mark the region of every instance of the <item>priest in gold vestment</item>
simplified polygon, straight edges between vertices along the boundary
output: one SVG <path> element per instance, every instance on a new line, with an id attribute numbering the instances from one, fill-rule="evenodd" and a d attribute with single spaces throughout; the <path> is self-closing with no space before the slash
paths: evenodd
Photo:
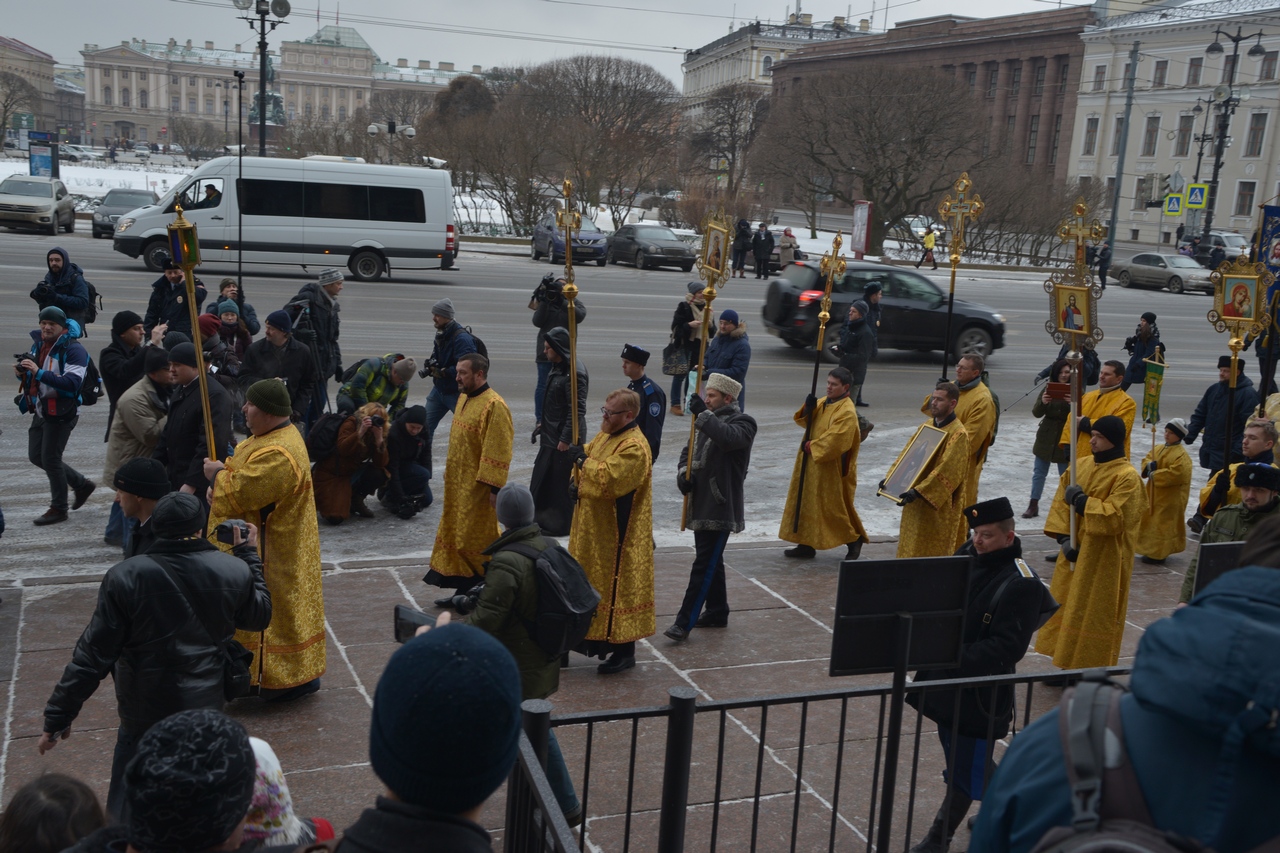
<path id="1" fill-rule="evenodd" d="M 585 448 L 571 447 L 570 452 L 579 466 L 580 472 L 568 551 L 581 563 L 592 586 L 602 597 L 582 650 L 591 656 L 608 657 L 597 669 L 602 674 L 613 674 L 635 666 L 635 642 L 656 632 L 652 521 L 652 461 L 648 441 L 635 420 L 640 410 L 640 395 L 626 388 L 613 391 L 604 402 L 601 430 Z"/>
<path id="2" fill-rule="evenodd" d="M 958 525 L 964 523 L 962 511 L 965 505 L 966 480 L 970 472 L 970 452 L 967 432 L 955 414 L 960 392 L 958 386 L 951 382 L 938 382 L 930 399 L 931 426 L 948 433 L 914 487 L 902 495 L 903 507 L 897 553 L 897 558 L 940 556 L 949 556 L 955 553 L 955 532 Z"/>
<path id="3" fill-rule="evenodd" d="M 1130 457 L 1130 440 L 1137 410 L 1135 401 L 1121 387 L 1126 365 L 1119 361 L 1106 361 L 1099 370 L 1099 388 L 1084 394 L 1081 402 L 1080 415 L 1094 423 L 1101 417 L 1110 415 L 1118 417 L 1124 424 L 1125 430 L 1123 445 L 1123 456 L 1127 461 Z M 1077 440 L 1078 458 L 1083 459 L 1090 457 L 1090 430 L 1082 424 Z M 1064 425 L 1059 445 L 1070 445 L 1070 421 Z"/>
<path id="4" fill-rule="evenodd" d="M 1125 622 L 1134 556 L 1134 544 L 1147 504 L 1143 483 L 1122 449 L 1128 432 L 1125 422 L 1114 416 L 1105 416 L 1090 424 L 1091 457 L 1077 460 L 1077 486 L 1069 485 L 1069 472 L 1062 477 L 1043 532 L 1058 541 L 1063 548 L 1057 559 L 1050 588 L 1053 598 L 1063 605 L 1037 634 L 1036 651 L 1051 657 L 1058 668 L 1069 669 L 1114 666 L 1118 661 Z M 1077 550 L 1072 552 L 1069 537 L 1070 513 L 1078 515 Z"/>
<path id="5" fill-rule="evenodd" d="M 444 479 L 444 498 L 436 537 L 425 582 L 450 590 L 468 590 L 483 578 L 486 559 L 484 551 L 500 534 L 495 508 L 497 493 L 507 481 L 513 450 L 514 435 L 511 414 L 505 402 L 487 383 L 488 359 L 475 352 L 461 357 L 457 363 L 456 375 L 461 394 L 453 415 Z M 448 606 L 452 593 L 436 601 L 437 606 Z"/>
<path id="6" fill-rule="evenodd" d="M 810 397 L 794 416 L 795 423 L 803 428 L 808 421 L 808 412 L 812 406 L 812 426 L 807 443 L 798 450 L 779 533 L 782 540 L 798 544 L 783 553 L 787 557 L 805 559 L 815 557 L 816 551 L 846 546 L 845 559 L 857 559 L 867 536 L 854 505 L 857 482 L 857 457 L 860 445 L 860 433 L 856 409 L 850 397 L 852 375 L 846 368 L 837 367 L 828 373 L 825 397 L 818 401 Z M 802 468 L 804 472 L 803 496 L 801 500 L 800 481 Z"/>
<path id="7" fill-rule="evenodd" d="M 262 632 L 237 632 L 236 639 L 255 655 L 251 668 L 252 682 L 260 687 L 264 699 L 289 700 L 317 691 L 326 668 L 326 652 L 320 545 L 309 458 L 303 437 L 290 421 L 292 406 L 288 388 L 277 378 L 256 381 L 246 392 L 245 417 L 252 436 L 239 443 L 224 463 L 206 459 L 204 473 L 210 481 L 208 530 L 212 543 L 227 551 L 231 546 L 217 541 L 214 531 L 223 520 L 240 519 L 259 526 L 259 550 L 273 604 L 271 624 Z"/>
<path id="8" fill-rule="evenodd" d="M 1156 447 L 1143 458 L 1141 476 L 1148 480 L 1147 493 L 1149 508 L 1143 517 L 1134 547 L 1144 563 L 1159 563 L 1169 556 L 1183 551 L 1186 547 L 1186 529 L 1184 518 L 1189 496 L 1193 465 L 1183 443 L 1187 433 L 1187 426 L 1181 418 L 1175 418 L 1165 425 L 1165 443 Z"/>

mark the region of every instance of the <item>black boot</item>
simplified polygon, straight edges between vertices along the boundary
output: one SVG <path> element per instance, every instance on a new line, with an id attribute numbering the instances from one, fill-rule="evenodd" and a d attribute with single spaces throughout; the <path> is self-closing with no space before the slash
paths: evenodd
<path id="1" fill-rule="evenodd" d="M 954 834 L 972 805 L 973 800 L 957 790 L 952 789 L 950 801 L 943 804 L 938 813 L 925 838 L 911 849 L 910 853 L 947 853 Z"/>

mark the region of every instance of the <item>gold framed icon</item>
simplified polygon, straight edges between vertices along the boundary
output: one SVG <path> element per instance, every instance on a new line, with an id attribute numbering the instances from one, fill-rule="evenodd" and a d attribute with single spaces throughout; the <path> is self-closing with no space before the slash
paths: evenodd
<path id="1" fill-rule="evenodd" d="M 1224 262 L 1210 274 L 1210 280 L 1215 284 L 1213 309 L 1207 313 L 1207 318 L 1218 332 L 1230 331 L 1231 335 L 1236 338 L 1259 334 L 1270 320 L 1267 310 L 1266 292 L 1275 278 L 1263 264 L 1250 262 L 1245 255 L 1233 261 Z"/>
<path id="2" fill-rule="evenodd" d="M 701 260 L 701 266 L 712 274 L 719 275 L 723 273 L 728 266 L 729 258 L 729 232 L 726 225 L 712 219 L 705 224 L 703 239 L 703 252 Z"/>
<path id="3" fill-rule="evenodd" d="M 902 506 L 900 495 L 912 489 L 922 479 L 924 472 L 946 439 L 947 432 L 928 423 L 923 423 L 917 430 L 893 464 L 885 478 L 885 486 L 876 493 Z"/>

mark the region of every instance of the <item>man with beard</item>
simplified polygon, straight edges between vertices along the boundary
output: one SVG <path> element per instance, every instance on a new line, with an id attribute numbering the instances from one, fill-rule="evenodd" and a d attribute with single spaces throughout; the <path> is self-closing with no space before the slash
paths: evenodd
<path id="1" fill-rule="evenodd" d="M 1043 615 L 1057 608 L 1039 578 L 1022 558 L 1021 540 L 1015 535 L 1014 512 L 1007 498 L 1003 497 L 966 507 L 962 512 L 972 536 L 956 553 L 970 558 L 972 566 L 960 663 L 956 669 L 931 670 L 915 673 L 914 682 L 1014 674 Z M 976 688 L 961 691 L 958 709 L 954 689 L 909 694 L 906 701 L 937 725 L 937 733 L 948 765 L 946 798 L 925 838 L 912 849 L 912 853 L 944 853 L 973 802 L 983 799 L 985 780 L 997 768 L 992 756 L 993 740 L 1006 737 L 1013 717 L 1014 697 L 1012 687 Z M 953 728 L 959 729 L 953 741 Z"/>
<path id="2" fill-rule="evenodd" d="M 203 471 L 205 457 L 225 459 L 231 444 L 231 400 L 225 389 L 211 378 L 207 381 L 208 400 L 214 433 L 214 449 L 207 448 L 204 411 L 194 344 L 182 342 L 168 354 L 175 385 L 170 399 L 169 414 L 163 431 L 152 455 L 166 466 L 173 489 L 195 495 L 203 502 L 209 483 Z"/>
<path id="3" fill-rule="evenodd" d="M 1240 493 L 1240 501 L 1221 508 L 1204 527 L 1200 539 L 1201 544 L 1243 541 L 1253 528 L 1266 519 L 1280 516 L 1280 470 L 1270 464 L 1251 463 L 1238 466 L 1232 478 Z M 1185 575 L 1179 598 L 1179 602 L 1189 602 L 1194 591 L 1198 560 L 1197 554 Z"/>
<path id="4" fill-rule="evenodd" d="M 484 577 L 487 549 L 500 535 L 495 507 L 497 494 L 507 482 L 513 451 L 513 423 L 508 405 L 487 383 L 489 360 L 477 353 L 468 353 L 457 360 L 456 375 L 460 393 L 455 411 L 446 461 L 443 505 L 425 583 L 448 589 L 451 593 L 435 601 L 437 607 L 450 606 L 454 590 L 468 590 Z"/>
<path id="5" fill-rule="evenodd" d="M 456 372 L 457 364 L 464 355 L 479 352 L 470 333 L 455 320 L 455 309 L 450 299 L 444 297 L 432 306 L 432 321 L 436 330 L 430 368 L 433 386 L 426 399 L 427 422 L 426 427 L 428 442 L 432 442 L 437 426 L 447 412 L 455 411 L 461 391 Z"/>
<path id="6" fill-rule="evenodd" d="M 287 311 L 277 310 L 267 316 L 263 339 L 253 342 L 246 351 L 238 378 L 241 389 L 245 391 L 255 383 L 264 379 L 277 378 L 283 382 L 290 395 L 294 422 L 300 422 L 305 419 L 317 382 L 316 361 L 307 345 L 297 340 L 292 333 L 292 322 Z"/>
<path id="7" fill-rule="evenodd" d="M 1062 545 L 1054 570 L 1050 591 L 1062 607 L 1039 632 L 1035 650 L 1052 658 L 1055 665 L 1063 669 L 1115 666 L 1119 657 L 1135 554 L 1133 549 L 1147 504 L 1143 482 L 1125 454 L 1126 424 L 1117 416 L 1105 416 L 1094 422 L 1083 421 L 1082 428 L 1089 431 L 1092 456 L 1077 461 L 1077 485 L 1070 485 L 1068 472 L 1062 478 L 1043 531 Z M 1070 547 L 1070 512 L 1078 515 L 1076 548 Z"/>
<path id="8" fill-rule="evenodd" d="M 929 401 L 930 425 L 947 433 L 941 445 L 921 473 L 914 487 L 899 496 L 903 506 L 896 557 L 901 558 L 949 555 L 955 551 L 954 532 L 963 521 L 962 510 L 970 458 L 968 433 L 955 414 L 960 392 L 955 382 L 938 382 Z M 880 489 L 886 485 L 882 479 Z"/>
<path id="9" fill-rule="evenodd" d="M 744 530 L 744 483 L 757 430 L 756 420 L 741 411 L 736 402 L 742 385 L 723 374 L 712 374 L 707 380 L 704 399 L 694 394 L 688 407 L 695 418 L 696 437 L 692 459 L 687 445 L 682 448 L 677 468 L 677 487 L 688 499 L 687 527 L 694 532 L 695 556 L 683 602 L 674 623 L 663 632 L 665 636 L 676 641 L 684 641 L 694 628 L 726 628 L 730 611 L 727 599 L 723 554 L 729 535 Z"/>
<path id="10" fill-rule="evenodd" d="M 48 271 L 42 280 L 30 294 L 41 310 L 51 306 L 61 309 L 67 317 L 80 323 L 82 330 L 90 307 L 90 293 L 81 269 L 78 265 L 70 261 L 67 252 L 60 247 L 55 247 L 47 252 L 46 261 Z"/>
<path id="11" fill-rule="evenodd" d="M 1095 422 L 1106 416 L 1114 416 L 1121 420 L 1125 428 L 1122 445 L 1124 459 L 1129 459 L 1131 434 L 1137 410 L 1135 401 L 1121 388 L 1126 365 L 1116 360 L 1110 360 L 1102 364 L 1099 374 L 1099 388 L 1084 394 L 1080 407 L 1081 417 L 1077 442 L 1077 459 L 1087 459 L 1092 452 L 1088 422 Z M 1065 424 L 1058 444 L 1070 446 L 1070 421 Z M 1194 440 L 1194 434 L 1187 439 L 1187 444 Z"/>
<path id="12" fill-rule="evenodd" d="M 618 389 L 609 394 L 602 409 L 601 430 L 585 448 L 574 446 L 568 451 L 582 472 L 576 490 L 578 500 L 568 549 L 582 565 L 592 586 L 602 596 L 582 651 L 608 660 L 597 667 L 599 674 L 611 674 L 635 667 L 635 642 L 656 633 L 654 586 L 652 518 L 652 464 L 648 441 L 635 420 L 641 405 L 639 394 L 629 389 Z"/>
<path id="13" fill-rule="evenodd" d="M 588 379 L 587 371 L 580 361 L 577 366 L 577 411 L 574 415 L 569 372 L 570 343 L 568 331 L 561 326 L 547 331 L 544 352 L 553 366 L 547 384 L 543 407 L 543 417 L 537 433 L 540 440 L 540 447 L 534 466 L 530 488 L 535 500 L 536 519 L 544 535 L 563 536 L 570 532 L 573 508 L 569 492 L 572 459 L 568 452 L 573 442 L 573 417 L 577 417 L 579 442 L 585 434 L 585 419 Z"/>

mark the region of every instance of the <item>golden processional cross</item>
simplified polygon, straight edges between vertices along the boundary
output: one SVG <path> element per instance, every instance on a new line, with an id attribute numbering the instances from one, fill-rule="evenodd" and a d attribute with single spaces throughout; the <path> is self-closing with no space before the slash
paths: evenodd
<path id="1" fill-rule="evenodd" d="M 1103 239 L 1107 231 L 1097 220 L 1087 222 L 1088 207 L 1083 198 L 1079 198 L 1073 207 L 1072 218 L 1064 220 L 1060 225 L 1056 235 L 1064 242 L 1075 241 L 1075 262 L 1077 278 L 1084 284 L 1088 276 L 1086 260 L 1086 241 Z"/>
<path id="2" fill-rule="evenodd" d="M 566 302 L 569 338 L 570 343 L 568 373 L 570 381 L 571 411 L 571 445 L 580 445 L 578 409 L 579 392 L 577 379 L 576 336 L 576 317 L 575 300 L 578 294 L 578 289 L 575 284 L 572 264 L 573 234 L 581 229 L 581 214 L 572 209 L 572 182 L 567 178 L 562 182 L 563 205 L 556 213 L 556 226 L 564 231 L 565 254 L 564 263 L 564 283 L 561 293 Z"/>
<path id="3" fill-rule="evenodd" d="M 965 171 L 953 186 L 957 196 L 954 200 L 949 193 L 939 206 L 938 211 L 943 220 L 947 221 L 952 233 L 949 245 L 950 283 L 945 344 L 943 350 L 943 362 L 942 379 L 946 381 L 948 360 L 952 349 L 951 337 L 956 277 L 957 271 L 965 245 L 964 237 L 966 224 L 977 219 L 985 206 L 977 192 L 969 195 L 972 182 Z"/>

